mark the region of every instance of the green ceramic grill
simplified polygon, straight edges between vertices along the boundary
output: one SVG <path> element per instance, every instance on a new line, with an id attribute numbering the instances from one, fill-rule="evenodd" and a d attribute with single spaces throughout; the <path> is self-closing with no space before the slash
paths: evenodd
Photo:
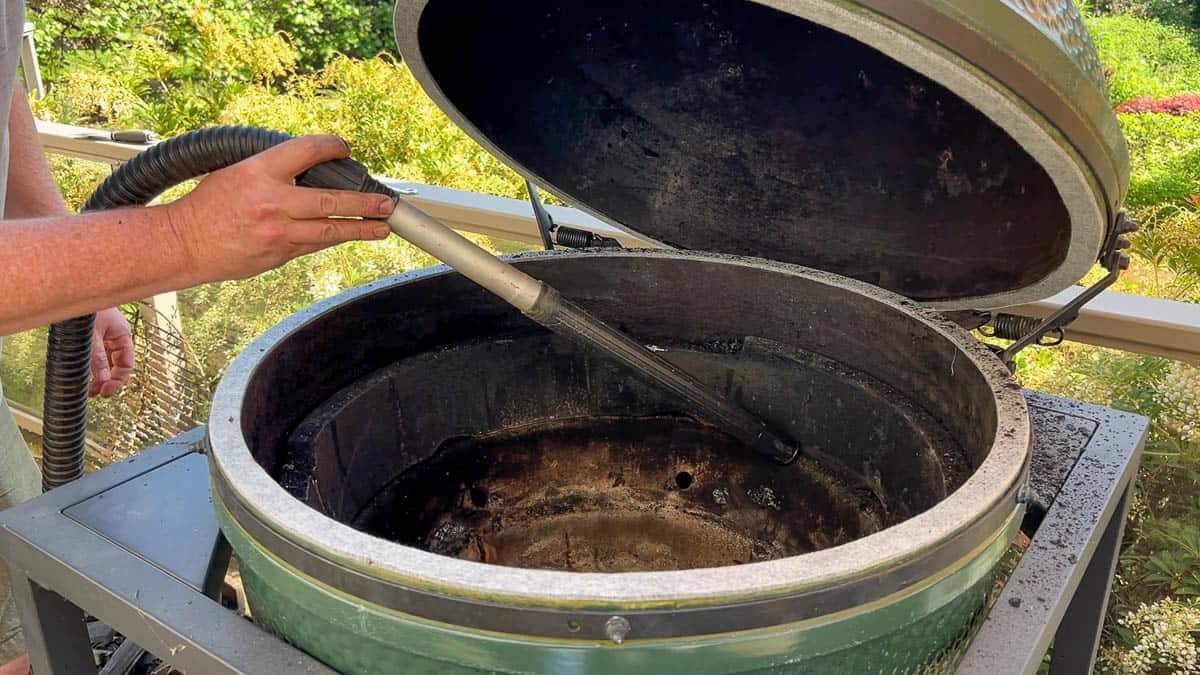
<path id="1" fill-rule="evenodd" d="M 438 267 L 369 284 L 301 311 L 261 337 L 235 361 L 219 386 L 208 428 L 215 507 L 238 556 L 254 619 L 343 673 L 938 672 L 949 670 L 986 605 L 995 569 L 1019 526 L 1030 447 L 1029 411 L 1006 366 L 945 312 L 993 309 L 1046 297 L 1075 284 L 1114 246 L 1128 173 L 1126 149 L 1105 94 L 1104 77 L 1076 7 L 1070 1 L 709 0 L 701 3 L 400 0 L 394 18 L 399 53 L 428 94 L 471 137 L 533 182 L 654 248 L 553 251 L 516 256 L 511 262 L 703 381 L 790 438 L 838 458 L 856 477 L 850 481 L 803 457 L 784 468 L 745 449 L 615 363 L 559 339 L 451 270 Z"/>

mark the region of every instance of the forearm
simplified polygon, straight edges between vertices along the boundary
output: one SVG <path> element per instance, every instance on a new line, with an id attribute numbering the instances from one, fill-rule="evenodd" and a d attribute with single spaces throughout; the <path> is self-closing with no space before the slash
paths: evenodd
<path id="1" fill-rule="evenodd" d="M 8 219 L 31 218 L 64 214 L 69 211 L 64 204 L 49 168 L 37 134 L 36 125 L 30 109 L 25 91 L 19 83 L 14 88 L 13 97 L 10 103 L 9 128 L 10 149 L 7 194 L 4 217 Z"/>
<path id="2" fill-rule="evenodd" d="M 82 215 L 6 221 L 0 224 L 0 318 L 0 336 L 103 309 L 119 303 L 194 284 L 200 280 L 172 224 L 168 206 L 98 212 Z M 101 252 L 119 252 L 115 258 Z"/>
<path id="3" fill-rule="evenodd" d="M 90 213 L 78 216 L 60 215 L 0 222 L 0 335 L 92 312 L 125 301 L 208 282 L 249 277 L 303 255 L 346 241 L 385 239 L 390 229 L 375 219 L 391 213 L 395 203 L 382 195 L 297 187 L 294 178 L 322 162 L 348 157 L 346 142 L 332 136 L 311 136 L 289 140 L 233 165 L 209 174 L 192 192 L 170 205 Z M 40 174 L 32 170 L 10 185 L 9 198 L 15 200 L 6 214 L 53 211 L 58 192 L 36 189 Z M 14 162 L 34 159 L 20 150 Z M 28 168 L 9 163 L 18 174 Z M 19 134 L 21 121 L 9 130 Z M 25 193 L 39 195 L 27 200 Z"/>

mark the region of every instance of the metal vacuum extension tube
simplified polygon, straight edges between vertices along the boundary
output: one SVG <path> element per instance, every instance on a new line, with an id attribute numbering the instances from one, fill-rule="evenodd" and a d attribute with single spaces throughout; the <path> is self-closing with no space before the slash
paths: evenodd
<path id="1" fill-rule="evenodd" d="M 428 214 L 396 197 L 396 207 L 387 220 L 393 232 L 438 259 L 516 308 L 535 322 L 583 347 L 590 347 L 627 366 L 639 377 L 669 392 L 687 404 L 690 411 L 709 421 L 753 450 L 781 464 L 791 463 L 802 452 L 799 446 L 785 442 L 773 433 L 762 420 L 715 392 L 691 375 L 625 334 L 593 316 L 577 305 L 563 298 L 555 289 L 497 258 Z M 323 164 L 312 169 L 299 179 L 299 183 L 394 195 L 388 188 L 372 178 L 361 164 L 348 159 Z M 834 458 L 822 455 L 821 461 L 833 464 Z M 846 467 L 839 467 L 839 472 L 854 476 Z"/>
<path id="2" fill-rule="evenodd" d="M 641 377 L 669 391 L 719 427 L 749 447 L 781 464 L 789 464 L 800 452 L 798 446 L 786 443 L 769 430 L 764 423 L 739 406 L 728 401 L 684 371 L 623 333 L 590 315 L 580 307 L 565 299 L 553 288 L 498 259 L 427 214 L 398 199 L 396 209 L 387 221 L 396 233 L 500 297 L 537 323 L 582 345 L 595 348 L 629 367 Z"/>

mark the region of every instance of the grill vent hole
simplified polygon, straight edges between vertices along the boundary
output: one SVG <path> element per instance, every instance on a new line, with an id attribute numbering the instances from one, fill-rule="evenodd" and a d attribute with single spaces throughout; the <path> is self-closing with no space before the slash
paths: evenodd
<path id="1" fill-rule="evenodd" d="M 692 474 L 686 471 L 681 471 L 675 477 L 675 485 L 681 490 L 687 490 L 693 483 L 693 478 Z"/>
<path id="2" fill-rule="evenodd" d="M 469 491 L 469 497 L 472 505 L 478 508 L 486 508 L 488 501 L 488 494 L 485 488 L 477 485 L 471 487 Z"/>

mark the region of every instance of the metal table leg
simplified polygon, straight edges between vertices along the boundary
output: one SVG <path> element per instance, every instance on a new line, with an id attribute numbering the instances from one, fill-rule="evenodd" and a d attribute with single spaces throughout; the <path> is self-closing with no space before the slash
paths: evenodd
<path id="1" fill-rule="evenodd" d="M 197 452 L 204 429 L 197 429 L 0 514 L 0 548 L 9 564 L 37 675 L 96 674 L 81 607 L 178 669 L 198 675 L 327 674 L 333 671 L 212 600 L 228 566 L 229 548 L 219 533 L 209 497 L 207 460 Z"/>
<path id="2" fill-rule="evenodd" d="M 1103 534 L 1065 613 L 1055 636 L 1050 671 L 1052 675 L 1092 674 L 1103 626 L 1113 577 L 1123 536 L 1129 506 L 1136 481 L 1130 480 L 1116 508 L 1116 512 L 1105 528 Z"/>
<path id="3" fill-rule="evenodd" d="M 58 675 L 95 675 L 96 669 L 82 610 L 55 592 L 44 588 L 31 580 L 22 572 L 10 567 L 9 575 L 12 592 L 18 604 L 23 629 L 34 672 Z"/>
<path id="4" fill-rule="evenodd" d="M 209 566 L 204 578 L 201 591 L 204 595 L 216 601 L 220 601 L 222 588 L 228 571 L 232 554 L 231 546 L 223 534 L 218 532 L 216 536 Z"/>
<path id="5" fill-rule="evenodd" d="M 1052 663 L 1053 673 L 1089 673 L 1094 662 L 1112 578 L 1148 421 L 1143 417 L 1067 401 L 1079 415 L 1105 420 L 1096 426 L 1084 450 L 1055 495 L 1028 548 L 958 667 L 958 675 L 1030 675 L 1037 673 L 1053 640 L 1057 643 Z"/>

